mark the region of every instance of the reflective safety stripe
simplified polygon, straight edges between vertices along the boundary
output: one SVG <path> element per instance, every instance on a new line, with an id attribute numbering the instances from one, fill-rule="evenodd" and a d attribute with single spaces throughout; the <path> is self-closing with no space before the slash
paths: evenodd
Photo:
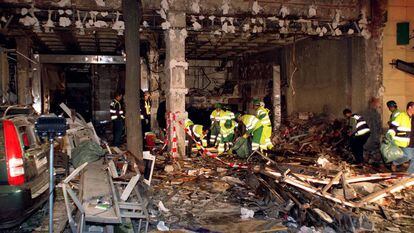
<path id="1" fill-rule="evenodd" d="M 406 142 L 410 142 L 410 138 L 408 137 L 406 137 L 394 136 L 394 139 L 399 141 Z"/>
<path id="2" fill-rule="evenodd" d="M 116 110 L 112 110 L 111 108 L 110 113 L 116 113 Z"/>
<path id="3" fill-rule="evenodd" d="M 371 131 L 370 130 L 369 128 L 364 128 L 366 129 L 362 129 L 358 131 L 357 132 L 355 135 L 358 136 L 364 135 L 365 134 Z"/>
<path id="4" fill-rule="evenodd" d="M 390 123 L 392 124 L 391 125 L 398 127 L 400 125 L 399 122 L 395 121 L 394 121 Z"/>
<path id="5" fill-rule="evenodd" d="M 144 102 L 146 113 L 148 115 L 150 115 L 150 111 L 151 107 L 150 103 L 148 100 Z"/>
<path id="6" fill-rule="evenodd" d="M 394 113 L 393 116 L 394 118 L 398 116 L 401 112 L 398 111 Z"/>
<path id="7" fill-rule="evenodd" d="M 224 143 L 219 143 L 218 148 L 218 154 L 220 154 L 224 153 L 225 149 Z"/>
<path id="8" fill-rule="evenodd" d="M 111 116 L 111 120 L 114 120 L 118 118 L 118 116 L 114 115 L 115 116 Z"/>
<path id="9" fill-rule="evenodd" d="M 121 114 L 125 113 L 121 110 L 121 111 L 118 112 Z"/>
<path id="10" fill-rule="evenodd" d="M 141 119 L 145 119 L 143 115 L 140 116 Z"/>
<path id="11" fill-rule="evenodd" d="M 367 121 L 361 121 L 356 124 L 356 128 L 358 128 L 367 123 L 365 122 Z"/>
<path id="12" fill-rule="evenodd" d="M 257 143 L 252 143 L 252 150 L 254 151 L 258 149 L 260 145 Z"/>
<path id="13" fill-rule="evenodd" d="M 410 132 L 411 130 L 411 128 L 403 127 L 404 126 L 400 126 L 396 128 L 398 129 L 396 130 L 401 131 Z"/>
<path id="14" fill-rule="evenodd" d="M 271 125 L 270 119 L 266 118 L 265 118 L 263 119 L 262 119 L 261 123 L 264 125 Z"/>
<path id="15" fill-rule="evenodd" d="M 250 118 L 246 119 L 247 122 L 244 122 L 246 126 L 247 131 L 248 130 L 250 130 L 254 129 L 254 128 L 258 122 L 259 120 L 255 117 L 251 116 L 247 116 Z"/>

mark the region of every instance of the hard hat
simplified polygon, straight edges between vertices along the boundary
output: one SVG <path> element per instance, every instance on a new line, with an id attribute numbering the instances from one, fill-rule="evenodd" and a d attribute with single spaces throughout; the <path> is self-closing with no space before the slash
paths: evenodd
<path id="1" fill-rule="evenodd" d="M 226 121 L 224 125 L 226 128 L 231 128 L 232 124 L 232 120 L 228 120 L 230 119 L 226 120 Z"/>
<path id="2" fill-rule="evenodd" d="M 235 115 L 235 119 L 237 119 L 240 115 L 241 117 L 241 113 L 236 113 Z"/>
<path id="3" fill-rule="evenodd" d="M 221 103 L 216 103 L 215 106 L 215 108 L 219 108 L 222 109 L 222 107 L 223 107 Z"/>
<path id="4" fill-rule="evenodd" d="M 258 99 L 253 99 L 253 105 L 258 106 L 260 105 L 260 100 Z"/>
<path id="5" fill-rule="evenodd" d="M 397 107 L 397 103 L 393 100 L 391 100 L 386 103 L 387 107 Z"/>
<path id="6" fill-rule="evenodd" d="M 265 107 L 265 103 L 262 101 L 260 101 L 260 105 L 261 107 Z"/>

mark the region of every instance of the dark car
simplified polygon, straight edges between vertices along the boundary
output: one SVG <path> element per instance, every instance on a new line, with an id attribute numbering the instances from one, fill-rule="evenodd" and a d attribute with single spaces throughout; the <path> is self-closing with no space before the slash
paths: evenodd
<path id="1" fill-rule="evenodd" d="M 32 214 L 39 207 L 48 199 L 49 174 L 48 171 L 48 145 L 41 143 L 34 130 L 34 124 L 37 116 L 32 115 L 16 115 L 14 116 L 6 116 L 0 119 L 0 229 L 13 227 L 19 224 Z"/>

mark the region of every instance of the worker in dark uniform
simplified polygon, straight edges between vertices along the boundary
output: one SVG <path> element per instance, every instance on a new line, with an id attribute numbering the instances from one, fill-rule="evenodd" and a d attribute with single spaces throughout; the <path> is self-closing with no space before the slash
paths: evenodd
<path id="1" fill-rule="evenodd" d="M 125 118 L 121 102 L 123 96 L 120 92 L 116 92 L 114 98 L 110 105 L 110 114 L 113 127 L 113 145 L 117 147 L 121 145 L 122 141 L 122 136 L 124 128 L 124 120 Z"/>
<path id="2" fill-rule="evenodd" d="M 367 123 L 361 115 L 351 113 L 353 112 L 349 109 L 343 109 L 343 115 L 347 118 L 348 122 L 348 135 L 350 138 L 350 144 L 351 150 L 355 158 L 357 164 L 362 164 L 364 161 L 363 153 L 364 151 L 364 146 L 368 139 L 370 135 L 370 130 Z"/>
<path id="3" fill-rule="evenodd" d="M 151 131 L 150 123 L 151 113 L 151 106 L 150 93 L 147 91 L 143 92 L 141 91 L 141 100 L 140 102 L 141 116 L 142 129 L 143 133 L 144 134 Z"/>

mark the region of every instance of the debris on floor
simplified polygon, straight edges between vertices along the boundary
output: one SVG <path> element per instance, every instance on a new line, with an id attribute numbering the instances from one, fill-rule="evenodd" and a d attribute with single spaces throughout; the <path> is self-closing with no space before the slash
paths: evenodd
<path id="1" fill-rule="evenodd" d="M 155 170 L 151 189 L 152 203 L 162 203 L 162 205 L 152 204 L 150 208 L 152 220 L 163 221 L 168 229 L 175 230 L 184 229 L 197 232 L 201 229 L 214 232 L 260 232 L 283 231 L 288 228 L 297 232 L 396 231 L 412 231 L 414 224 L 411 215 L 413 214 L 414 180 L 405 173 L 390 173 L 384 166 L 380 167 L 367 164 L 362 167 L 353 165 L 352 155 L 347 150 L 341 132 L 341 122 L 318 116 L 309 115 L 307 120 L 295 119 L 274 138 L 276 150 L 267 153 L 255 152 L 247 159 L 248 169 L 237 169 L 226 166 L 226 163 L 246 163 L 246 160 L 240 160 L 229 155 L 220 156 L 221 162 L 211 157 L 201 156 L 184 160 L 180 165 L 181 169 L 175 169 L 174 162 L 166 153 L 157 155 Z M 241 224 L 246 224 L 254 227 L 235 227 Z"/>

